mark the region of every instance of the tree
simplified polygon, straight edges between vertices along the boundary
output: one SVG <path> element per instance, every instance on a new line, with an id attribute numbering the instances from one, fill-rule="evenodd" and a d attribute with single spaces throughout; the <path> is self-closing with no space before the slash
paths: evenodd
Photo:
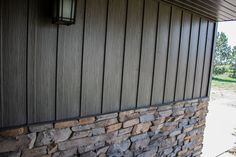
<path id="1" fill-rule="evenodd" d="M 228 39 L 224 32 L 218 33 L 220 32 L 218 32 L 216 40 L 216 49 L 214 62 L 214 66 L 220 65 L 224 65 L 232 63 L 231 60 L 232 62 L 232 55 L 231 48 L 228 44 Z M 236 46 L 235 49 L 236 51 Z"/>
<path id="2" fill-rule="evenodd" d="M 230 65 L 231 63 L 230 72 L 230 77 L 236 78 L 236 46 L 234 46 L 231 52 Z"/>
<path id="3" fill-rule="evenodd" d="M 236 47 L 235 45 L 231 51 L 231 55 L 230 53 L 229 60 L 230 64 L 236 64 Z"/>

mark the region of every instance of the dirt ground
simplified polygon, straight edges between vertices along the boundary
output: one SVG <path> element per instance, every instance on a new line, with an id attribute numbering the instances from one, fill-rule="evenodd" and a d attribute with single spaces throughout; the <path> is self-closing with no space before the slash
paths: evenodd
<path id="1" fill-rule="evenodd" d="M 234 156 L 228 153 L 223 153 L 231 148 L 236 146 L 236 137 L 232 134 L 236 132 L 236 90 L 234 90 L 212 89 L 211 98 L 211 100 L 209 106 L 209 112 L 207 116 L 206 123 L 206 127 L 204 136 L 203 151 L 202 157 L 216 157 L 217 155 L 221 155 L 218 157 L 229 157 Z"/>

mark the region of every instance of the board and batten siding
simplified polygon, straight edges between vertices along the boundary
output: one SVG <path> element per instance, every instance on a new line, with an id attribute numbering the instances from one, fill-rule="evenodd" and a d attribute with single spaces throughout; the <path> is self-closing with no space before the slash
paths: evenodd
<path id="1" fill-rule="evenodd" d="M 208 97 L 215 35 L 216 23 L 203 17 L 162 1 L 154 0 L 78 0 L 77 7 L 76 24 L 70 26 L 52 25 L 50 16 L 51 8 L 47 0 L 2 0 L 0 7 L 0 108 L 0 128 L 2 128 L 75 118 L 155 105 L 162 105 L 166 103 L 198 98 Z"/>

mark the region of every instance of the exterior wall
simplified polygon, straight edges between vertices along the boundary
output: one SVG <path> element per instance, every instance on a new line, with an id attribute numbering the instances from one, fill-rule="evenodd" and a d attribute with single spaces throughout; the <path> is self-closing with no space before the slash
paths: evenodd
<path id="1" fill-rule="evenodd" d="M 191 99 L 208 97 L 210 72 L 215 32 L 215 22 L 208 19 L 175 6 L 158 0 L 78 0 L 76 24 L 71 26 L 58 26 L 52 24 L 50 16 L 51 8 L 48 0 L 1 0 L 0 11 L 0 123 L 0 129 L 18 126 L 25 126 L 37 123 L 70 119 L 121 111 L 129 109 L 136 109 L 142 107 L 147 107 Z"/>
<path id="2" fill-rule="evenodd" d="M 208 111 L 208 100 L 196 100 L 194 101 L 189 101 L 173 104 L 168 104 L 164 106 L 150 107 L 134 110 L 130 110 L 123 112 L 117 112 L 103 115 L 84 118 L 77 120 L 55 123 L 43 124 L 26 128 L 21 128 L 0 132 L 0 156 L 27 157 L 41 156 L 46 157 L 53 157 L 62 156 L 60 157 L 72 156 L 80 154 L 81 157 L 93 157 L 97 156 L 101 157 L 110 156 L 125 156 L 130 157 L 134 156 L 143 157 L 200 157 L 202 148 L 203 134 L 205 126 L 205 118 Z"/>

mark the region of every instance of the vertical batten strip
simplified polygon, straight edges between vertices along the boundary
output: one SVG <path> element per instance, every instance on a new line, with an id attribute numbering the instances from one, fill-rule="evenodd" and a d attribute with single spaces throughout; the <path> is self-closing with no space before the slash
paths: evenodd
<path id="1" fill-rule="evenodd" d="M 172 25 L 173 11 L 173 7 L 172 5 L 170 11 L 169 26 L 168 40 L 167 49 L 167 54 L 165 66 L 165 76 L 163 89 L 163 93 L 162 97 L 163 95 L 162 101 L 162 105 L 165 101 L 165 97 L 166 85 L 167 81 L 166 83 L 167 78 L 166 80 L 167 76 L 168 60 L 169 56 L 170 44 L 171 30 Z"/>
<path id="2" fill-rule="evenodd" d="M 192 30 L 193 20 L 193 16 L 191 13 L 191 17 L 190 30 L 189 36 L 188 51 L 187 61 L 186 68 L 185 77 L 185 81 L 184 90 L 183 99 L 186 99 L 185 94 L 186 96 L 186 88 L 187 84 L 188 72 L 189 60 L 190 52 L 190 48 L 192 37 Z"/>
<path id="3" fill-rule="evenodd" d="M 83 78 L 82 80 L 83 76 L 83 60 L 84 56 L 83 58 L 84 54 L 84 45 L 85 31 L 85 27 L 86 11 L 86 0 L 84 0 L 84 5 L 83 20 L 83 26 L 82 31 L 83 29 L 82 34 L 82 45 L 81 60 L 81 70 L 80 81 L 81 79 L 80 84 L 80 102 L 79 113 L 81 117 L 82 113 L 82 93 L 83 91 L 82 92 L 83 87 L 82 89 L 83 83 L 82 85 L 83 81 Z"/>
<path id="4" fill-rule="evenodd" d="M 200 83 L 200 98 L 202 95 L 202 89 L 203 83 L 204 73 L 205 65 L 206 55 L 207 51 L 206 53 L 207 45 L 208 32 L 209 26 L 209 21 L 207 21 L 207 27 L 205 39 L 205 42 L 204 55 L 203 65 L 201 71 L 202 69 L 202 75 Z"/>
<path id="5" fill-rule="evenodd" d="M 175 77 L 176 75 L 175 80 L 174 95 L 173 101 L 174 100 L 175 102 L 176 98 L 176 91 L 177 81 L 178 77 L 177 79 L 178 75 L 179 69 L 180 53 L 180 48 L 182 40 L 181 41 L 182 36 L 183 24 L 183 9 L 181 12 L 181 22 L 180 31 L 179 40 L 178 51 L 178 55 L 177 59 L 178 57 L 177 62 L 176 73 Z"/>
<path id="6" fill-rule="evenodd" d="M 108 21 L 109 5 L 109 1 L 111 0 L 107 0 L 106 16 L 105 32 L 105 35 L 104 48 L 103 64 L 102 84 L 102 89 L 101 94 L 102 92 L 101 99 L 101 113 L 103 113 L 103 104 L 104 88 L 104 81 L 105 71 L 106 67 L 105 69 L 106 63 L 106 53 L 107 37 L 107 33 Z"/>
<path id="7" fill-rule="evenodd" d="M 212 81 L 213 64 L 213 61 L 215 53 L 216 44 L 216 40 L 218 25 L 218 23 L 214 23 L 214 33 L 212 46 L 211 57 L 210 69 L 208 77 L 208 84 L 207 93 L 207 97 L 210 97 L 211 81 Z"/>
<path id="8" fill-rule="evenodd" d="M 196 63 L 196 59 L 198 51 L 198 44 L 199 36 L 200 18 L 198 16 L 194 16 L 193 21 L 191 39 L 190 47 L 189 58 L 188 69 L 187 78 L 187 82 L 185 95 L 185 99 L 191 99 L 192 97 L 194 82 L 195 71 Z"/>
<path id="9" fill-rule="evenodd" d="M 159 16 L 160 4 L 158 1 L 158 5 L 157 9 L 158 9 L 156 13 L 157 14 L 156 21 L 156 27 L 155 40 L 154 55 L 153 62 L 152 77 L 151 86 L 151 90 L 150 94 L 151 92 L 150 99 L 150 105 L 156 105 L 154 104 L 153 103 L 152 101 L 153 93 L 154 80 L 155 72 L 156 56 L 157 46 L 157 38 L 158 34 L 159 20 Z"/>
<path id="10" fill-rule="evenodd" d="M 29 110 L 28 108 L 29 108 L 28 93 L 28 74 L 29 70 L 28 72 L 29 57 L 29 51 L 28 47 L 29 49 L 28 45 L 29 35 L 28 37 L 29 31 L 29 0 L 27 0 L 27 26 L 26 30 L 27 29 L 26 44 L 26 124 L 29 124 L 28 120 L 29 112 L 28 114 Z"/>
<path id="11" fill-rule="evenodd" d="M 55 69 L 55 105 L 54 110 L 55 110 L 54 112 L 55 120 L 57 120 L 57 97 L 58 91 L 57 93 L 58 87 L 58 83 L 57 85 L 58 81 L 58 55 L 59 41 L 59 25 L 57 25 L 57 30 L 56 37 L 57 35 L 56 40 L 56 54 Z"/>
<path id="12" fill-rule="evenodd" d="M 202 25 L 202 18 L 200 18 L 199 26 L 198 35 L 197 47 L 197 51 L 195 61 L 194 75 L 193 80 L 192 96 L 193 99 L 194 96 L 195 86 L 196 78 L 196 74 L 198 63 L 198 59 L 199 49 L 199 45 L 201 33 Z"/>
<path id="13" fill-rule="evenodd" d="M 121 110 L 122 104 L 122 98 L 123 88 L 123 84 L 124 78 L 123 80 L 124 70 L 125 55 L 126 50 L 125 52 L 126 46 L 126 40 L 127 34 L 126 36 L 127 30 L 127 24 L 128 14 L 129 0 L 125 0 L 127 1 L 126 4 L 126 10 L 125 25 L 124 39 L 123 54 L 122 63 L 122 67 L 121 82 L 120 99 L 120 103 L 119 110 Z"/>
<path id="14" fill-rule="evenodd" d="M 145 6 L 145 0 L 143 0 L 142 17 L 142 21 L 141 32 L 140 47 L 139 61 L 138 66 L 138 76 L 137 83 L 136 98 L 136 109 L 138 105 L 138 103 L 139 90 L 140 74 L 141 65 L 142 51 L 143 38 L 144 26 L 144 22 Z"/>

